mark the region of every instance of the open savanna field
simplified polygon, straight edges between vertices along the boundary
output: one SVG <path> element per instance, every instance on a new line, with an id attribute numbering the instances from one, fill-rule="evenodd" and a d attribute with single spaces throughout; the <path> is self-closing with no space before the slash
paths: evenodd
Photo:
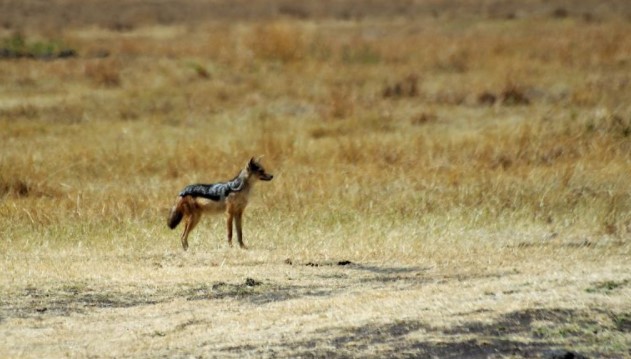
<path id="1" fill-rule="evenodd" d="M 436 357 L 440 358 L 631 357 L 631 4 L 627 1 L 496 0 L 486 1 L 288 1 L 0 0 L 0 358 L 117 357 Z M 183 226 L 170 231 L 165 222 L 178 192 L 186 185 L 232 179 L 251 157 L 258 155 L 274 180 L 256 184 L 243 222 L 247 250 L 227 246 L 224 216 L 205 216 L 189 238 L 190 250 L 182 251 L 179 238 Z"/>

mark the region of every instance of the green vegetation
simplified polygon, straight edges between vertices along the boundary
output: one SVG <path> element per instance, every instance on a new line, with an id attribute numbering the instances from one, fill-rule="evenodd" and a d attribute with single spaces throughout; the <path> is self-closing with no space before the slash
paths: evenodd
<path id="1" fill-rule="evenodd" d="M 24 58 L 22 57 L 41 59 L 65 58 L 77 56 L 76 51 L 65 46 L 62 42 L 56 41 L 27 41 L 22 33 L 16 33 L 0 42 L 0 58 Z"/>

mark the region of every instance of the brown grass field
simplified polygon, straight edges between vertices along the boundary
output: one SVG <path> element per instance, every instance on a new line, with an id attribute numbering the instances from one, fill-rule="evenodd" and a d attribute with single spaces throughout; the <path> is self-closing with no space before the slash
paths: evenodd
<path id="1" fill-rule="evenodd" d="M 578 357 L 631 358 L 631 4 L 627 1 L 496 0 L 488 1 L 289 1 L 0 0 L 0 358 L 117 357 L 149 358 L 230 357 L 414 357 L 463 358 Z M 181 227 L 172 232 L 166 225 L 167 213 L 179 190 L 189 183 L 228 180 L 252 157 L 260 154 L 275 180 L 257 185 L 245 216 L 246 250 L 227 247 L 223 216 L 206 216 L 189 239 L 190 251 L 183 252 L 179 242 Z"/>

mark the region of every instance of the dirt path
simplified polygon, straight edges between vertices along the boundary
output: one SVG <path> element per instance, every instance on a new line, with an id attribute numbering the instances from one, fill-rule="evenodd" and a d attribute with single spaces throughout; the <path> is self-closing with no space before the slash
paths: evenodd
<path id="1" fill-rule="evenodd" d="M 7 357 L 209 357 L 213 356 L 298 357 L 372 357 L 395 356 L 405 357 L 432 356 L 445 358 L 468 357 L 553 357 L 571 351 L 589 356 L 616 357 L 631 355 L 627 348 L 631 338 L 631 279 L 623 267 L 613 266 L 597 272 L 587 268 L 523 273 L 519 270 L 445 273 L 435 268 L 377 265 L 333 261 L 234 267 L 208 267 L 207 278 L 160 283 L 160 270 L 155 273 L 155 282 L 104 283 L 93 281 L 56 281 L 47 285 L 8 288 L 0 306 L 0 356 Z"/>

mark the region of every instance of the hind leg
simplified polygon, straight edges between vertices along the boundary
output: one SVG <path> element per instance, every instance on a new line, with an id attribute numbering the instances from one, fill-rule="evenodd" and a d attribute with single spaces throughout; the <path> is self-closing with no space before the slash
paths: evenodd
<path id="1" fill-rule="evenodd" d="M 181 237 L 181 241 L 183 249 L 186 251 L 188 248 L 188 243 L 187 239 L 189 234 L 199 222 L 201 215 L 200 213 L 193 213 L 188 216 L 187 217 L 185 221 L 185 228 L 183 233 Z"/>
<path id="2" fill-rule="evenodd" d="M 185 251 L 188 249 L 188 244 L 187 240 L 190 230 L 191 216 L 187 216 L 185 219 L 185 225 L 184 230 L 181 236 L 181 242 L 182 246 Z"/>

